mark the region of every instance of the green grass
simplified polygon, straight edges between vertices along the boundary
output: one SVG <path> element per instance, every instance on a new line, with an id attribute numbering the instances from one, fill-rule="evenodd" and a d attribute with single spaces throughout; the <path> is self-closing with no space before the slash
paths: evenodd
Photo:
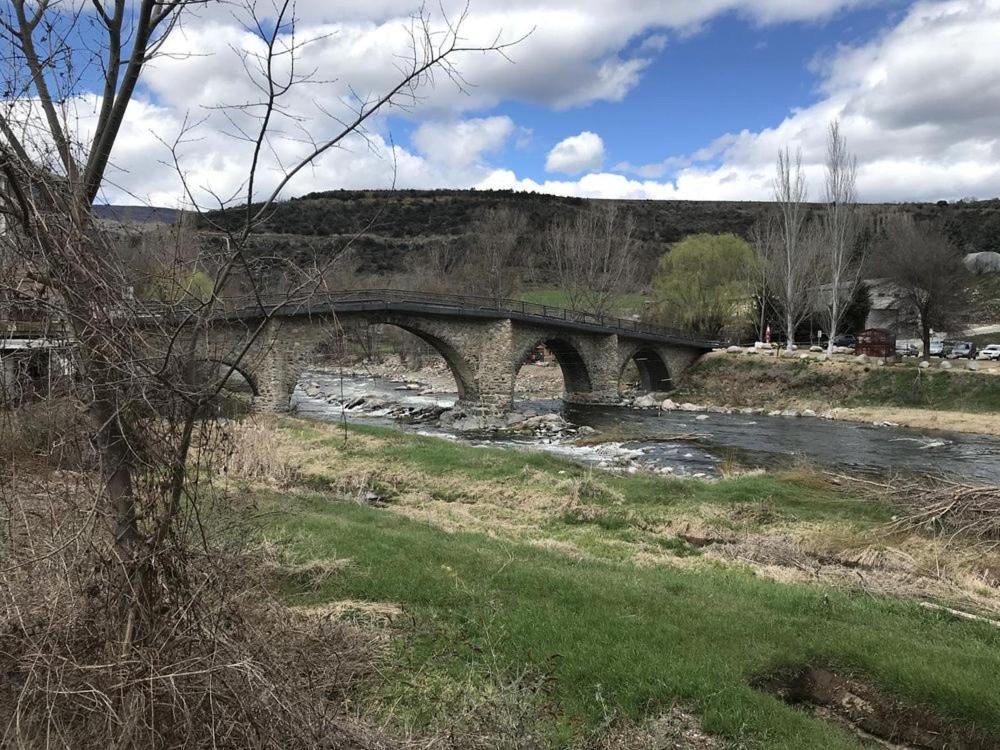
<path id="1" fill-rule="evenodd" d="M 973 373 L 949 372 L 927 372 L 914 366 L 900 369 L 874 369 L 864 377 L 860 393 L 852 402 L 861 405 L 885 405 L 983 413 L 1000 412 L 1000 377 Z"/>
<path id="2" fill-rule="evenodd" d="M 715 357 L 704 359 L 687 372 L 675 399 L 777 408 L 790 402 L 808 403 L 819 409 L 848 406 L 880 406 L 983 413 L 1000 413 L 1000 378 L 989 374 L 958 371 L 921 370 L 914 359 L 886 367 L 830 367 L 817 360 L 784 360 Z"/>
<path id="3" fill-rule="evenodd" d="M 303 558 L 350 557 L 353 566 L 315 592 L 286 592 L 294 603 L 313 604 L 342 597 L 402 603 L 418 625 L 405 650 L 396 652 L 394 669 L 452 673 L 455 679 L 488 649 L 510 674 L 526 669 L 548 675 L 553 717 L 546 722 L 547 746 L 562 746 L 601 723 L 608 709 L 638 721 L 680 700 L 694 707 L 707 729 L 760 748 L 857 748 L 852 737 L 749 687 L 752 677 L 782 666 L 820 663 L 863 676 L 911 701 L 930 704 L 949 717 L 974 721 L 1000 735 L 1000 699 L 995 689 L 1000 667 L 1000 633 L 986 625 L 946 621 L 913 605 L 768 582 L 738 570 L 684 571 L 569 558 L 557 553 L 474 534 L 450 533 L 388 513 L 314 495 L 304 498 L 270 530 L 287 539 L 293 553 Z M 406 674 L 398 674 L 381 689 L 393 694 L 394 709 L 416 721 L 429 707 L 413 702 Z"/>
<path id="4" fill-rule="evenodd" d="M 870 499 L 852 496 L 809 475 L 791 476 L 762 475 L 739 477 L 721 482 L 709 483 L 644 474 L 626 476 L 597 472 L 578 463 L 545 453 L 477 447 L 432 437 L 406 434 L 390 428 L 358 425 L 349 428 L 354 432 L 379 438 L 379 446 L 371 448 L 359 447 L 350 449 L 353 453 L 370 459 L 373 465 L 393 464 L 413 467 L 430 476 L 463 477 L 477 481 L 486 480 L 501 481 L 507 485 L 529 489 L 542 481 L 536 473 L 549 475 L 549 481 L 573 480 L 595 488 L 588 494 L 582 490 L 581 498 L 592 504 L 610 506 L 621 500 L 629 507 L 646 513 L 658 520 L 708 505 L 724 509 L 744 504 L 770 503 L 780 518 L 801 521 L 837 520 L 864 524 L 881 523 L 889 519 L 892 510 Z M 326 440 L 330 447 L 342 445 L 342 436 L 332 436 Z"/>
<path id="5" fill-rule="evenodd" d="M 834 523 L 871 527 L 888 519 L 891 509 L 831 486 L 811 475 L 750 476 L 707 484 L 645 475 L 601 475 L 553 456 L 470 446 L 378 428 L 353 428 L 373 440 L 347 443 L 305 423 L 289 422 L 301 436 L 373 467 L 405 467 L 426 481 L 433 496 L 435 477 L 488 481 L 515 491 L 565 482 L 591 514 L 572 507 L 537 530 L 553 540 L 569 539 L 588 555 L 564 554 L 502 534 L 451 532 L 383 510 L 364 507 L 309 488 L 272 496 L 264 533 L 285 546 L 294 560 L 351 558 L 353 564 L 314 590 L 286 584 L 284 595 L 294 604 L 314 604 L 345 598 L 402 604 L 408 614 L 379 670 L 388 677 L 372 687 L 368 698 L 394 725 L 420 729 L 446 721 L 456 700 L 518 675 L 532 675 L 537 690 L 514 696 L 521 709 L 533 712 L 543 747 L 579 747 L 612 716 L 640 722 L 679 702 L 695 711 L 706 728 L 749 748 L 857 748 L 854 737 L 750 687 L 752 678 L 780 667 L 821 664 L 854 674 L 914 703 L 930 705 L 947 717 L 972 722 L 1000 735 L 1000 701 L 995 682 L 1000 670 L 1000 631 L 979 623 L 949 620 L 907 602 L 763 580 L 747 569 L 699 561 L 700 551 L 679 538 L 649 531 L 671 517 L 708 506 L 721 512 L 748 507 L 775 522 Z M 677 558 L 694 558 L 695 569 L 637 565 L 615 545 L 623 540 L 648 542 Z M 460 494 L 437 499 L 470 503 L 483 499 Z"/>

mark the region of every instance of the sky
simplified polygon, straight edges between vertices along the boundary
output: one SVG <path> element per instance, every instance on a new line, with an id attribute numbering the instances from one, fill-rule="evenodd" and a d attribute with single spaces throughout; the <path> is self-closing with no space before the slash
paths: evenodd
<path id="1" fill-rule="evenodd" d="M 511 189 L 602 198 L 730 200 L 769 200 L 778 149 L 801 151 L 812 198 L 821 199 L 828 124 L 838 119 L 850 149 L 859 159 L 858 188 L 862 201 L 951 200 L 1000 196 L 1000 0 L 471 0 L 460 33 L 468 46 L 519 40 L 503 54 L 471 52 L 449 58 L 465 82 L 460 87 L 440 72 L 419 89 L 418 98 L 388 110 L 294 178 L 282 196 L 342 188 L 450 188 Z M 262 50 L 262 41 L 227 10 L 210 7 L 188 17 L 150 64 L 113 155 L 103 201 L 179 206 L 194 200 L 206 207 L 245 199 L 249 144 L 239 136 L 256 125 L 247 109 L 225 109 L 260 99 L 240 56 Z M 311 77 L 285 95 L 253 197 L 260 198 L 314 142 L 333 137 L 358 97 L 377 95 L 395 84 L 408 49 L 410 16 L 421 7 L 410 0 L 298 0 L 296 70 Z M 435 32 L 459 18 L 462 2 L 433 5 L 430 23 Z M 184 132 L 175 151 L 190 192 L 185 195 L 168 147 Z M 98 100 L 96 94 L 79 100 L 83 130 Z"/>

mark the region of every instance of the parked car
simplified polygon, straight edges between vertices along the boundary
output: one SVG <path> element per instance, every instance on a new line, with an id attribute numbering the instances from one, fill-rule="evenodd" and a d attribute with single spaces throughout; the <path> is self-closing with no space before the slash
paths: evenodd
<path id="1" fill-rule="evenodd" d="M 920 351 L 916 344 L 908 343 L 906 344 L 897 344 L 896 349 L 897 356 L 906 357 L 915 357 L 919 356 Z"/>
<path id="2" fill-rule="evenodd" d="M 833 342 L 835 347 L 840 347 L 855 348 L 857 344 L 857 340 L 856 336 L 849 334 L 836 336 Z"/>
<path id="3" fill-rule="evenodd" d="M 987 360 L 1000 361 L 1000 344 L 990 344 L 980 350 L 977 358 L 983 360 Z"/>
<path id="4" fill-rule="evenodd" d="M 971 359 L 975 357 L 976 353 L 976 347 L 972 342 L 962 341 L 954 341 L 951 345 L 946 354 L 949 359 L 953 359 L 966 358 Z"/>
<path id="5" fill-rule="evenodd" d="M 945 349 L 945 342 L 939 340 L 935 341 L 931 341 L 930 343 L 929 356 L 943 356 Z"/>

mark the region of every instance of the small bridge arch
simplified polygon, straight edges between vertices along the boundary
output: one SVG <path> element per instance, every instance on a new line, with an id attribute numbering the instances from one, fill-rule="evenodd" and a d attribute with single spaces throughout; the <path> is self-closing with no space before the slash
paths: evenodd
<path id="1" fill-rule="evenodd" d="M 664 392 L 673 389 L 673 380 L 670 372 L 670 368 L 664 356 L 654 347 L 638 347 L 622 363 L 619 375 L 619 381 L 624 375 L 625 371 L 629 364 L 634 364 L 639 376 L 640 389 L 644 392 Z"/>
<path id="2" fill-rule="evenodd" d="M 556 335 L 554 336 L 543 336 L 534 340 L 530 345 L 522 349 L 520 356 L 516 356 L 516 365 L 513 375 L 515 379 L 531 355 L 539 345 L 543 345 L 554 357 L 561 370 L 564 386 L 564 393 L 568 396 L 576 394 L 590 394 L 594 389 L 590 369 L 583 353 L 570 337 Z"/>
<path id="3" fill-rule="evenodd" d="M 198 358 L 196 364 L 202 366 L 208 365 L 214 367 L 217 371 L 212 377 L 225 378 L 226 384 L 232 379 L 233 375 L 237 375 L 245 382 L 251 393 L 255 398 L 261 395 L 258 379 L 248 364 L 244 362 L 236 364 L 230 358 L 222 357 L 207 356 Z"/>

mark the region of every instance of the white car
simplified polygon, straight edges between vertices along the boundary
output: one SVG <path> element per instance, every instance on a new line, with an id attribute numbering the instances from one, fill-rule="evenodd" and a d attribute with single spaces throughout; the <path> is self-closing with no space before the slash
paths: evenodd
<path id="1" fill-rule="evenodd" d="M 984 347 L 980 350 L 977 358 L 981 360 L 989 360 L 1000 361 L 1000 344 L 991 344 Z"/>

